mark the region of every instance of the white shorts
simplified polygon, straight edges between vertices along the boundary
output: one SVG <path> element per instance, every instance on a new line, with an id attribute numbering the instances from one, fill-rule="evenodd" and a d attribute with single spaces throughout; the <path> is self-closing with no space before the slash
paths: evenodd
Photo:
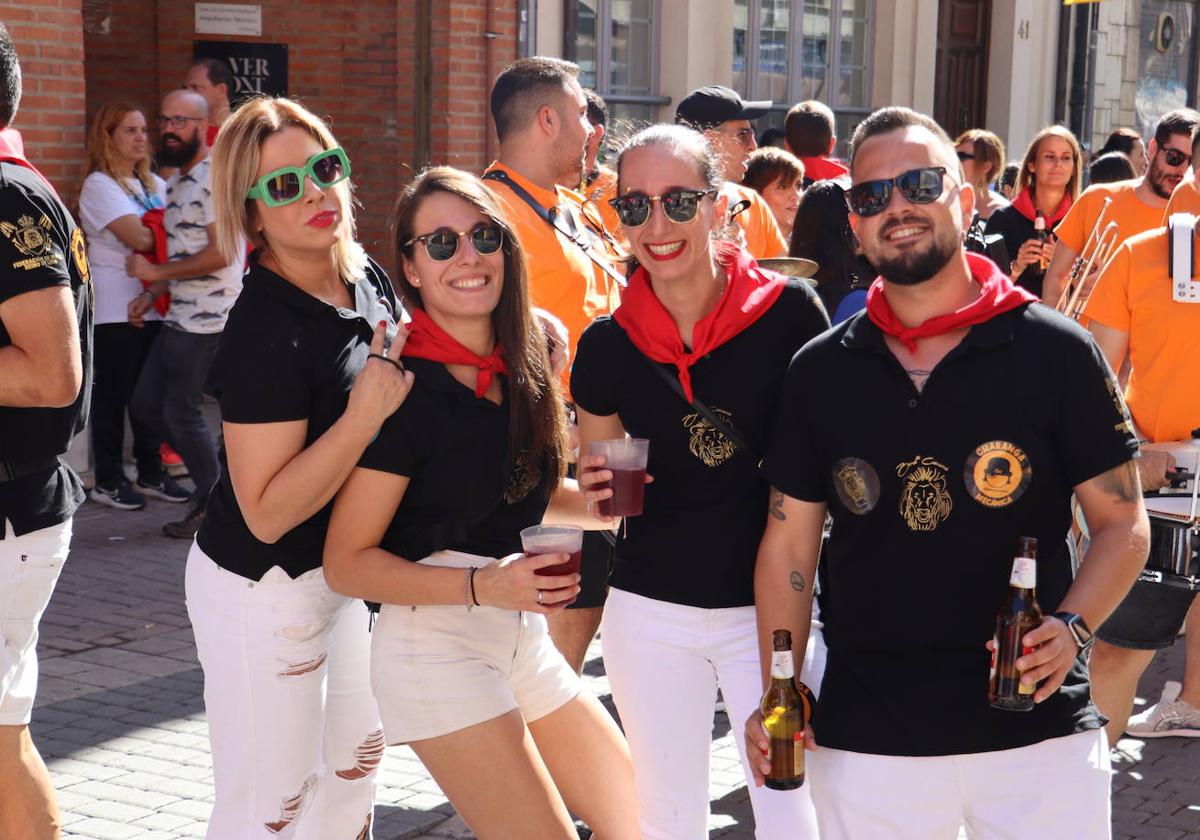
<path id="1" fill-rule="evenodd" d="M 4 539 L 0 541 L 0 699 L 0 725 L 19 726 L 29 724 L 37 686 L 38 666 L 36 651 L 39 621 L 48 604 L 67 556 L 72 532 L 72 519 L 16 538 L 10 523 L 0 518 L 0 527 L 4 528 Z"/>
<path id="2" fill-rule="evenodd" d="M 484 606 L 468 611 L 465 606 L 418 606 L 384 605 L 372 633 L 371 682 L 380 710 L 387 743 L 398 744 L 442 736 L 497 717 L 518 708 L 526 722 L 537 720 L 560 708 L 579 693 L 583 684 L 550 640 L 545 617 L 537 613 L 517 612 Z M 453 551 L 442 551 L 422 560 L 422 564 L 455 568 L 482 567 L 495 559 Z"/>

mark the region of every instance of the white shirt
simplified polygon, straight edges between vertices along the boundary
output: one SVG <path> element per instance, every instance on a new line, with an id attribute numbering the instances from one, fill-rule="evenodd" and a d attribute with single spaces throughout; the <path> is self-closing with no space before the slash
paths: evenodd
<path id="1" fill-rule="evenodd" d="M 166 319 L 167 325 L 191 333 L 214 333 L 223 331 L 229 312 L 241 291 L 245 264 L 243 244 L 235 261 L 211 274 L 191 279 L 172 280 L 170 284 L 171 304 Z M 198 254 L 209 245 L 207 227 L 215 222 L 210 185 L 210 158 L 206 157 L 186 173 L 175 174 L 168 183 L 165 222 L 169 260 L 174 260 Z"/>
<path id="2" fill-rule="evenodd" d="M 95 324 L 127 323 L 127 305 L 144 290 L 142 284 L 126 272 L 126 259 L 133 251 L 107 227 L 115 220 L 130 215 L 141 217 L 147 210 L 164 208 L 166 191 L 163 180 L 152 174 L 149 195 L 135 176 L 125 179 L 126 190 L 112 177 L 97 170 L 86 177 L 79 197 L 80 219 L 87 241 L 87 252 L 95 298 Z M 146 315 L 146 320 L 161 320 L 159 313 L 152 308 Z"/>

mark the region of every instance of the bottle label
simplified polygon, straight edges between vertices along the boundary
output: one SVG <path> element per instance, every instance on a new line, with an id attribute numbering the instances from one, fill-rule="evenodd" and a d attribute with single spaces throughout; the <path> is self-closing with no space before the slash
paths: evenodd
<path id="1" fill-rule="evenodd" d="M 772 679 L 790 679 L 794 678 L 794 667 L 792 653 L 791 651 L 773 651 L 770 675 Z"/>
<path id="2" fill-rule="evenodd" d="M 1018 587 L 1024 589 L 1033 589 L 1036 585 L 1036 560 L 1032 558 L 1018 557 L 1014 559 L 1010 579 L 1010 586 Z"/>
<path id="3" fill-rule="evenodd" d="M 795 776 L 799 776 L 803 774 L 805 769 L 804 766 L 804 733 L 798 730 L 793 737 L 793 772 Z"/>

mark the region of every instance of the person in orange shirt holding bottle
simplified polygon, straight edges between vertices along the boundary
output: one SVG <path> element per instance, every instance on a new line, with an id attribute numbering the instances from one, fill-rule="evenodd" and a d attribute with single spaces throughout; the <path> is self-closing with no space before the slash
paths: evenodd
<path id="1" fill-rule="evenodd" d="M 721 192 L 728 198 L 729 214 L 740 228 L 746 250 L 756 259 L 787 256 L 787 243 L 769 206 L 758 193 L 740 183 L 746 171 L 749 156 L 757 147 L 754 129 L 750 121 L 765 115 L 772 105 L 771 100 L 744 102 L 737 93 L 726 87 L 714 85 L 697 89 L 681 100 L 676 110 L 676 123 L 687 125 L 703 134 L 720 158 L 725 182 Z"/>
<path id="2" fill-rule="evenodd" d="M 1200 120 L 1200 114 L 1188 107 L 1166 113 L 1159 121 L 1149 147 L 1149 165 L 1145 174 L 1137 180 L 1093 185 L 1083 192 L 1055 230 L 1058 242 L 1045 275 L 1042 298 L 1047 305 L 1054 306 L 1061 295 L 1066 278 L 1077 255 L 1082 251 L 1099 215 L 1105 198 L 1113 199 L 1101 225 L 1105 228 L 1110 221 L 1118 224 L 1118 245 L 1135 235 L 1159 227 L 1163 222 L 1163 212 L 1173 192 L 1187 171 L 1192 149 L 1191 135 Z"/>
<path id="3" fill-rule="evenodd" d="M 587 98 L 578 81 L 579 66 L 554 57 L 522 58 L 505 68 L 493 83 L 490 105 L 500 145 L 500 158 L 489 166 L 483 177 L 510 217 L 527 258 L 532 304 L 561 320 L 568 331 L 571 357 L 579 337 L 595 317 L 612 313 L 619 304 L 619 288 L 623 280 L 617 247 L 599 217 L 580 194 L 560 184 L 580 184 L 587 143 L 592 133 Z M 612 547 L 595 533 L 585 536 L 580 595 L 567 611 L 548 617 L 551 638 L 575 671 L 581 672 L 587 648 L 599 627 L 612 561 Z"/>

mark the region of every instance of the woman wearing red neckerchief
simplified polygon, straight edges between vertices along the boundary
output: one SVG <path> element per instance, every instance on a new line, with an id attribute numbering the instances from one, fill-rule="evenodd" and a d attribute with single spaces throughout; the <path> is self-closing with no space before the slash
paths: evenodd
<path id="1" fill-rule="evenodd" d="M 768 513 L 768 486 L 756 467 L 773 425 L 784 373 L 795 351 L 829 325 L 815 293 L 808 285 L 759 268 L 744 250 L 714 237 L 725 226 L 726 200 L 719 194 L 720 168 L 702 136 L 682 126 L 655 126 L 638 133 L 623 148 L 618 163 L 618 197 L 613 202 L 637 263 L 614 317 L 597 319 L 580 339 L 571 382 L 583 453 L 593 441 L 631 436 L 650 440 L 644 513 L 625 518 L 615 554 L 614 574 L 601 629 L 605 667 L 636 766 L 643 835 L 650 840 L 694 840 L 707 836 L 709 745 L 718 685 L 732 720 L 742 720 L 760 701 L 764 687 L 759 664 L 753 584 L 755 555 Z M 815 820 L 807 787 L 785 793 L 750 787 L 758 840 L 816 837 Z M 599 456 L 583 456 L 581 484 L 594 488 L 613 477 Z M 809 650 L 802 679 L 817 684 L 824 653 Z M 590 489 L 589 502 L 609 498 L 611 489 Z"/>
<path id="2" fill-rule="evenodd" d="M 579 592 L 578 574 L 538 575 L 538 569 L 563 563 L 566 555 L 523 556 L 519 532 L 549 515 L 596 529 L 573 482 L 565 482 L 566 444 L 562 397 L 547 354 L 547 341 L 532 312 L 523 251 L 500 205 L 477 177 L 441 166 L 423 174 L 400 195 L 393 224 L 398 286 L 413 320 L 401 363 L 416 376 L 410 399 L 386 421 L 336 500 L 325 548 L 325 578 L 337 592 L 383 603 L 372 641 L 372 680 L 388 744 L 409 743 L 472 830 L 480 837 L 576 838 L 568 808 L 586 821 L 600 838 L 638 838 L 632 764 L 620 730 L 551 643 L 544 615 L 562 610 Z"/>
<path id="3" fill-rule="evenodd" d="M 1080 192 L 1081 178 L 1081 151 L 1077 140 L 1068 129 L 1056 125 L 1047 127 L 1038 132 L 1030 142 L 1020 169 L 1016 186 L 1017 193 L 1011 205 L 995 210 L 987 220 L 985 234 L 1002 234 L 1011 259 L 1010 275 L 1014 282 L 1040 297 L 1046 267 L 1053 255 L 1053 236 L 1047 246 L 1038 241 L 1034 226 L 1039 212 L 1043 216 L 1047 235 L 1064 218 Z"/>

